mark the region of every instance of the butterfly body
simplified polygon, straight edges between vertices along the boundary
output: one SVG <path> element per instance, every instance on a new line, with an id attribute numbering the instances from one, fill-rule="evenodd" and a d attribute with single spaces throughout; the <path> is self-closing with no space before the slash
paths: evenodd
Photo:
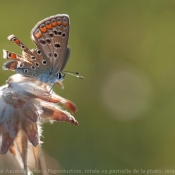
<path id="1" fill-rule="evenodd" d="M 62 72 L 66 64 L 69 57 L 70 51 L 68 47 L 69 29 L 69 16 L 64 14 L 57 14 L 59 15 L 52 16 L 41 21 L 37 23 L 31 32 L 31 39 L 35 44 L 37 48 L 35 49 L 28 49 L 18 38 L 13 35 L 9 35 L 8 39 L 17 45 L 23 50 L 22 55 L 17 54 L 3 49 L 4 54 L 4 58 L 12 60 L 5 63 L 3 67 L 4 69 L 13 70 L 20 74 L 28 77 L 35 78 L 40 81 L 45 83 L 52 84 L 62 81 L 64 78 L 64 73 Z"/>
<path id="2" fill-rule="evenodd" d="M 61 72 L 57 74 L 55 74 L 51 72 L 48 70 L 47 71 L 39 72 L 38 70 L 38 75 L 34 75 L 35 77 L 36 78 L 41 82 L 52 84 L 54 84 L 54 83 L 62 81 L 64 77 Z M 19 69 L 16 69 L 15 71 L 20 74 L 23 74 L 23 70 Z"/>

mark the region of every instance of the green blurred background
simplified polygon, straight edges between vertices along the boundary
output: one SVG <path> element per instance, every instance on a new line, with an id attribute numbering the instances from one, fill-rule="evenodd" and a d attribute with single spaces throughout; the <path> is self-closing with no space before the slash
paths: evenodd
<path id="1" fill-rule="evenodd" d="M 24 0 L 19 0 L 13 1 L 8 0 L 0 2 L 0 50 L 5 49 L 20 53 L 22 52 L 18 47 L 6 39 L 8 35 L 13 34 L 20 38 L 29 48 L 35 47 L 30 38 L 30 31 L 37 22 L 49 16 L 61 13 L 69 14 L 71 25 L 69 44 L 71 47 L 71 56 L 65 70 L 80 72 L 86 79 L 82 80 L 67 75 L 64 81 L 65 89 L 61 90 L 57 85 L 54 89 L 58 94 L 75 102 L 78 107 L 78 111 L 74 116 L 79 122 L 79 127 L 66 123 L 45 124 L 42 141 L 44 141 L 43 148 L 49 155 L 58 161 L 62 169 L 82 170 L 82 171 L 95 169 L 102 170 L 120 170 L 129 169 L 133 175 L 133 169 L 160 170 L 175 169 L 175 0 L 56 0 L 32 0 L 28 1 Z M 0 84 L 3 85 L 8 78 L 13 72 L 1 70 L 0 71 Z M 5 60 L 1 59 L 0 64 L 2 65 Z"/>

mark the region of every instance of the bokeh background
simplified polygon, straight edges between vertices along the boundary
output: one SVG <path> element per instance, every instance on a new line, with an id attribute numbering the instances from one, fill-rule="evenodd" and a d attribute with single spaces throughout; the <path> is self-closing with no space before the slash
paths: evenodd
<path id="1" fill-rule="evenodd" d="M 30 38 L 30 31 L 37 22 L 51 15 L 62 13 L 69 14 L 71 25 L 69 44 L 71 47 L 71 56 L 65 70 L 80 72 L 86 79 L 82 80 L 67 75 L 64 81 L 65 89 L 63 90 L 56 86 L 53 88 L 58 94 L 75 102 L 78 107 L 78 111 L 74 116 L 79 122 L 79 128 L 68 123 L 63 123 L 45 124 L 43 128 L 43 139 L 44 143 L 42 147 L 47 154 L 57 161 L 62 169 L 71 170 L 81 170 L 83 175 L 84 170 L 100 170 L 98 174 L 102 174 L 102 170 L 107 170 L 108 175 L 111 170 L 130 170 L 133 175 L 137 169 L 141 174 L 141 170 L 154 170 L 149 174 L 161 174 L 154 171 L 159 170 L 165 174 L 164 170 L 175 170 L 175 0 L 56 0 L 32 0 L 28 1 L 24 0 L 19 0 L 13 1 L 7 0 L 0 2 L 0 50 L 5 49 L 20 53 L 22 52 L 18 47 L 6 39 L 10 34 L 14 34 L 24 42 L 30 48 L 35 47 Z M 3 85 L 10 75 L 15 73 L 0 69 L 0 84 Z M 0 66 L 5 62 L 1 55 Z M 125 173 L 115 173 L 113 174 L 127 174 Z"/>

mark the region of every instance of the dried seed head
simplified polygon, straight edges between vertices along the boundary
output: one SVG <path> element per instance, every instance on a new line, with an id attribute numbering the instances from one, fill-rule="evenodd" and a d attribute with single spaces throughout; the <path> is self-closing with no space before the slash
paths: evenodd
<path id="1" fill-rule="evenodd" d="M 41 143 L 40 138 L 42 133 L 41 126 L 41 122 L 43 118 L 46 121 L 54 121 L 52 120 L 69 122 L 73 124 L 78 125 L 78 123 L 72 115 L 68 112 L 62 109 L 62 105 L 63 106 L 71 111 L 72 113 L 76 111 L 76 107 L 74 103 L 68 100 L 61 97 L 54 93 L 50 93 L 50 89 L 47 84 L 42 83 L 34 79 L 15 74 L 9 78 L 4 86 L 0 87 L 0 135 L 2 135 L 2 141 L 0 151 L 1 154 L 5 154 L 9 150 L 12 155 L 16 157 L 16 160 L 23 163 L 24 170 L 28 170 L 27 162 L 26 161 L 28 145 L 28 141 L 34 146 L 33 152 L 35 156 L 36 165 L 38 157 Z"/>

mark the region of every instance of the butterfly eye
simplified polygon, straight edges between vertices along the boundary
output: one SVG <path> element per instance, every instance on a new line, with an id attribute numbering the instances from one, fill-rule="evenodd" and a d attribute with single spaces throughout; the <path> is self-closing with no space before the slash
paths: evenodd
<path id="1" fill-rule="evenodd" d="M 58 73 L 57 75 L 59 80 L 61 80 L 63 77 L 61 73 Z"/>

